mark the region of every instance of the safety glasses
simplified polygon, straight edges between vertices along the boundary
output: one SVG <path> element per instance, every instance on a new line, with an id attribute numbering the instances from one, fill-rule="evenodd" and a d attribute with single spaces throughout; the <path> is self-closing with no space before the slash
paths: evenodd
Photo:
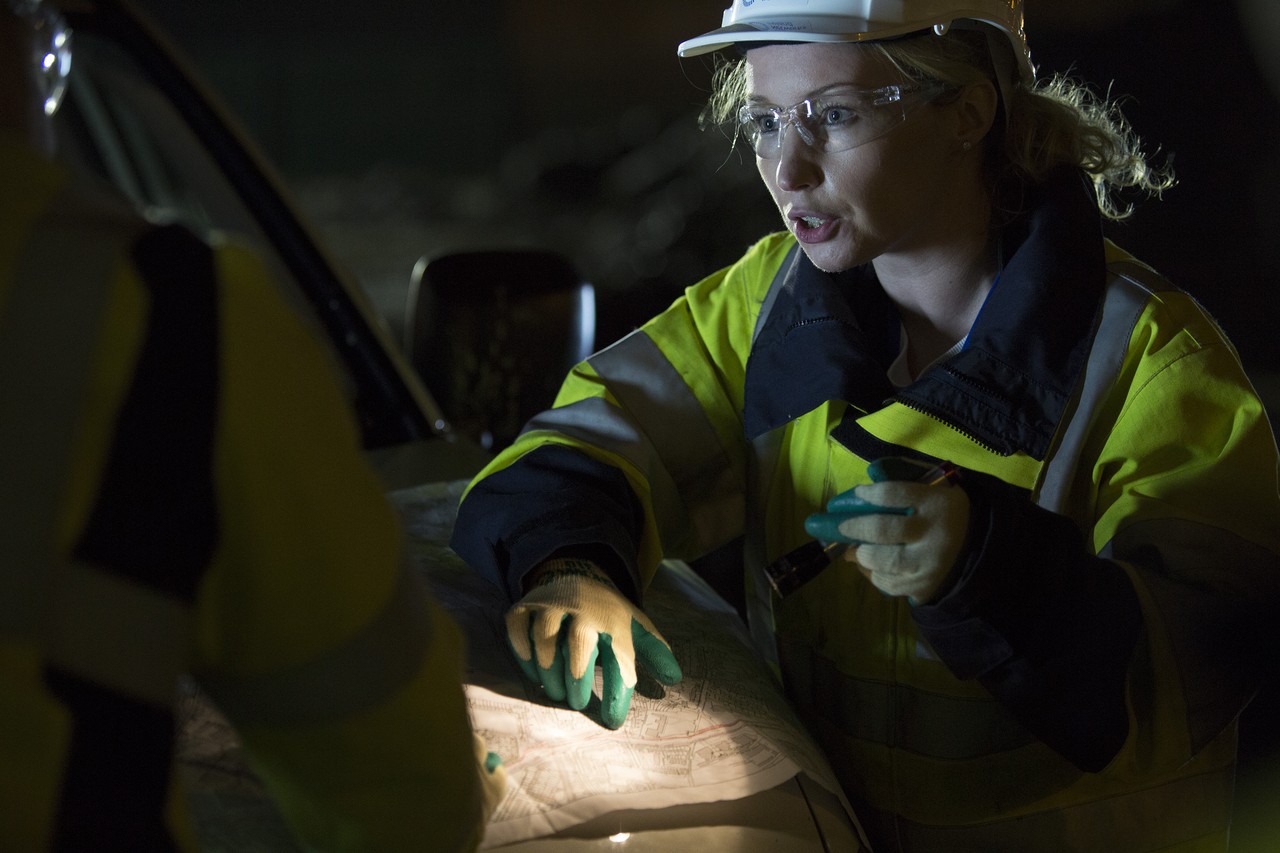
<path id="1" fill-rule="evenodd" d="M 800 138 L 809 146 L 825 153 L 833 153 L 850 150 L 882 137 L 906 121 L 910 106 L 927 100 L 946 89 L 942 84 L 894 84 L 873 89 L 844 88 L 832 91 L 785 108 L 770 105 L 746 104 L 738 111 L 739 130 L 760 158 L 775 159 L 780 155 L 786 128 L 793 127 Z"/>

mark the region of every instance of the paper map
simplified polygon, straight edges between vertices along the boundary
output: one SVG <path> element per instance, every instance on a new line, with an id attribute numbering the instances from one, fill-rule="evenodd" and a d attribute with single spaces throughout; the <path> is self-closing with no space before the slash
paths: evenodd
<path id="1" fill-rule="evenodd" d="M 682 563 L 665 564 L 646 593 L 645 611 L 670 643 L 685 676 L 680 684 L 666 688 L 642 673 L 625 725 L 615 732 L 598 723 L 599 676 L 591 704 L 584 713 L 551 703 L 519 672 L 506 645 L 503 613 L 508 603 L 500 590 L 478 576 L 446 546 L 464 482 L 430 484 L 390 495 L 404 517 L 411 558 L 440 602 L 460 625 L 468 644 L 467 698 L 474 727 L 504 760 L 509 789 L 487 827 L 483 848 L 547 836 L 610 812 L 732 800 L 772 788 L 801 772 L 839 797 L 839 788 L 824 757 L 789 709 L 774 678 L 752 650 L 746 631 L 733 609 Z M 243 757 L 235 731 L 190 682 L 179 699 L 178 771 L 185 785 L 202 850 L 212 853 L 283 853 L 300 849 Z M 858 823 L 844 804 L 851 826 Z"/>
<path id="2" fill-rule="evenodd" d="M 746 630 L 735 612 L 683 563 L 666 563 L 645 594 L 645 611 L 671 645 L 684 674 L 682 683 L 667 688 L 641 675 L 625 725 L 613 732 L 598 724 L 599 673 L 593 698 L 585 713 L 549 703 L 521 674 L 507 649 L 502 615 L 507 605 L 502 591 L 478 577 L 444 543 L 447 539 L 463 483 L 430 485 L 392 495 L 406 521 L 413 555 L 438 599 L 460 624 L 469 644 L 467 695 L 475 728 L 507 766 L 509 790 L 487 828 L 485 846 L 495 846 L 554 832 L 611 811 L 735 799 L 773 787 L 802 771 L 832 792 L 840 790 L 823 756 L 790 710 L 774 678 L 752 650 Z"/>

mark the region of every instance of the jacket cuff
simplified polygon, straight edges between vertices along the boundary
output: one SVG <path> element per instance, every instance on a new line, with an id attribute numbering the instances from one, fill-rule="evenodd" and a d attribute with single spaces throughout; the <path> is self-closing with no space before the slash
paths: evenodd
<path id="1" fill-rule="evenodd" d="M 596 561 L 628 598 L 639 604 L 639 585 L 635 559 L 643 526 L 643 511 L 621 472 L 575 450 L 558 446 L 545 446 L 534 449 L 508 466 L 475 483 L 460 506 L 450 545 L 476 572 L 503 587 L 513 602 L 524 596 L 524 575 L 552 556 L 574 556 Z"/>
<path id="2" fill-rule="evenodd" d="M 1143 623 L 1138 597 L 1121 566 L 1088 553 L 1081 533 L 1070 520 L 1033 504 L 1025 491 L 988 476 L 966 471 L 961 483 L 971 500 L 970 536 L 952 588 L 935 602 L 912 610 L 920 634 L 957 677 L 978 680 L 1044 742 L 1086 771 L 1101 770 L 1122 746 L 1128 731 L 1126 685 L 1129 664 Z"/>

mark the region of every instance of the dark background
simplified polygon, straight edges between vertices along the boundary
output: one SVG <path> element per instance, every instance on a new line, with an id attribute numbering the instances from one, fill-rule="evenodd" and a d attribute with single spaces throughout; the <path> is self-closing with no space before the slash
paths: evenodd
<path id="1" fill-rule="evenodd" d="M 170 34 L 259 143 L 335 256 L 361 282 L 398 341 L 411 269 L 418 258 L 466 248 L 539 246 L 560 250 L 595 284 L 600 298 L 599 345 L 608 343 L 668 304 L 685 286 L 737 257 L 747 245 L 780 223 L 749 159 L 730 151 L 727 139 L 697 130 L 696 117 L 708 91 L 709 61 L 677 59 L 676 43 L 718 25 L 726 0 L 649 0 L 643 3 L 602 3 L 597 0 L 364 0 L 358 3 L 288 0 L 137 0 Z M 1169 156 L 1180 182 L 1160 200 L 1142 203 L 1131 220 L 1108 228 L 1111 237 L 1197 297 L 1223 324 L 1274 416 L 1280 411 L 1280 300 L 1277 296 L 1280 196 L 1280 3 L 1275 0 L 1027 0 L 1031 52 L 1042 77 L 1066 72 L 1112 94 L 1159 163 Z M 1280 789 L 1280 738 L 1274 724 L 1280 703 L 1274 686 L 1246 713 L 1232 851 L 1276 850 L 1275 792 Z"/>
<path id="2" fill-rule="evenodd" d="M 670 302 L 684 286 L 736 258 L 750 242 L 778 223 L 750 161 L 729 149 L 727 140 L 695 126 L 709 78 L 709 61 L 677 59 L 676 43 L 717 25 L 727 0 L 652 0 L 642 4 L 517 0 L 313 2 L 242 0 L 202 3 L 142 0 L 141 5 L 173 38 L 261 145 L 337 257 L 357 276 L 398 336 L 409 273 L 418 257 L 483 246 L 547 246 L 565 252 L 601 293 L 600 344 L 612 340 Z M 1280 321 L 1275 240 L 1280 218 L 1280 108 L 1260 63 L 1273 62 L 1280 19 L 1275 0 L 1029 0 L 1026 14 L 1032 54 L 1042 76 L 1065 71 L 1112 93 L 1159 163 L 1169 155 L 1180 182 L 1159 201 L 1142 202 L 1133 220 L 1111 227 L 1111 237 L 1196 295 L 1222 322 L 1265 395 L 1274 402 L 1280 354 L 1273 331 Z"/>

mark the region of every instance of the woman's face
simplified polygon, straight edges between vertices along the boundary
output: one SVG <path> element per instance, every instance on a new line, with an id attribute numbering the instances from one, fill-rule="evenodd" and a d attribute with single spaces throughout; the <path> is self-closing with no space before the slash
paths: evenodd
<path id="1" fill-rule="evenodd" d="M 777 158 L 757 157 L 758 169 L 788 227 L 816 267 L 835 273 L 892 254 L 908 260 L 913 253 L 925 254 L 946 244 L 950 232 L 957 228 L 955 202 L 961 145 L 949 103 L 934 103 L 919 95 L 909 96 L 906 120 L 885 135 L 846 151 L 825 152 L 806 143 L 794 126 L 786 127 Z M 747 55 L 747 102 L 785 108 L 838 87 L 869 89 L 905 82 L 897 71 L 874 52 L 854 44 L 778 44 L 751 49 Z"/>

